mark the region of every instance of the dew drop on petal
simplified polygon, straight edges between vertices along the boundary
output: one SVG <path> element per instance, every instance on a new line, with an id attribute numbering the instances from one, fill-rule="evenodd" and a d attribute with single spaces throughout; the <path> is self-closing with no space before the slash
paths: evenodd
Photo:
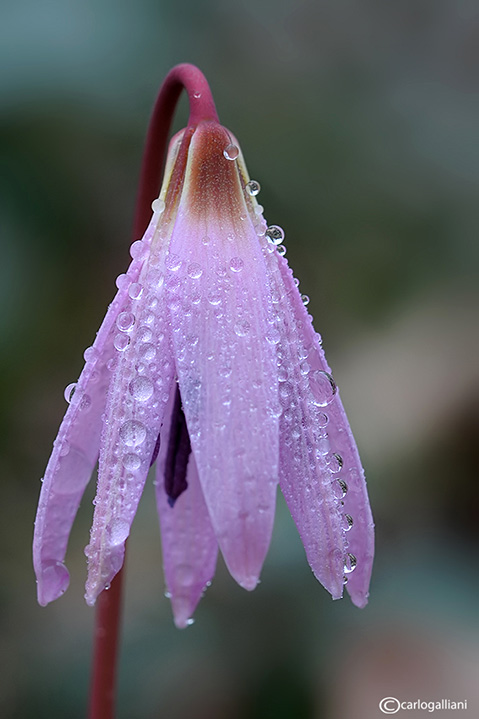
<path id="1" fill-rule="evenodd" d="M 130 298 L 136 300 L 140 298 L 142 294 L 143 290 L 143 288 L 141 284 L 136 282 L 131 284 L 128 290 L 128 293 Z"/>
<path id="2" fill-rule="evenodd" d="M 181 264 L 181 259 L 178 255 L 169 253 L 166 259 L 165 263 L 167 268 L 171 271 L 176 271 L 180 268 Z"/>
<path id="3" fill-rule="evenodd" d="M 345 481 L 341 479 L 333 480 L 333 492 L 337 499 L 343 499 L 346 495 L 348 491 L 348 487 Z"/>
<path id="4" fill-rule="evenodd" d="M 313 397 L 313 404 L 322 407 L 329 405 L 334 399 L 337 389 L 335 382 L 330 374 L 321 370 L 316 370 L 309 374 L 309 381 L 311 390 Z"/>
<path id="5" fill-rule="evenodd" d="M 161 213 L 163 212 L 165 208 L 165 204 L 163 200 L 159 198 L 156 198 L 152 203 L 151 207 L 153 211 L 157 213 Z"/>
<path id="6" fill-rule="evenodd" d="M 201 267 L 198 263 L 194 263 L 194 262 L 189 264 L 187 272 L 188 276 L 193 279 L 198 279 L 202 276 L 203 272 L 203 271 Z"/>
<path id="7" fill-rule="evenodd" d="M 304 306 L 307 306 L 309 304 L 310 300 L 309 296 L 305 295 L 307 294 L 302 294 L 301 297 L 302 302 Z"/>
<path id="8" fill-rule="evenodd" d="M 353 526 L 354 522 L 353 517 L 349 514 L 344 514 L 342 520 L 342 525 L 343 531 L 347 532 L 351 530 Z"/>
<path id="9" fill-rule="evenodd" d="M 137 420 L 127 420 L 121 427 L 119 433 L 120 438 L 126 446 L 137 446 L 143 443 L 146 438 L 146 429 L 144 425 Z"/>
<path id="10" fill-rule="evenodd" d="M 155 358 L 156 354 L 156 349 L 154 345 L 149 343 L 147 343 L 140 347 L 139 355 L 143 360 L 147 361 L 151 361 Z M 158 338 L 159 341 L 163 341 L 161 340 Z"/>
<path id="11" fill-rule="evenodd" d="M 228 160 L 236 160 L 239 154 L 239 150 L 237 146 L 233 144 L 229 144 L 224 150 L 223 153 L 224 157 Z"/>
<path id="12" fill-rule="evenodd" d="M 120 333 L 115 336 L 113 344 L 115 348 L 119 351 L 125 351 L 130 343 L 130 337 L 126 334 Z"/>
<path id="13" fill-rule="evenodd" d="M 255 204 L 254 210 L 255 214 L 259 216 L 263 214 L 264 208 L 261 204 L 257 204 L 256 206 Z"/>
<path id="14" fill-rule="evenodd" d="M 287 250 L 285 245 L 278 245 L 277 247 L 277 251 L 280 256 L 284 256 L 285 255 Z"/>
<path id="15" fill-rule="evenodd" d="M 98 354 L 97 350 L 92 346 L 86 348 L 83 354 L 83 355 L 85 362 L 90 362 L 97 358 Z"/>
<path id="16" fill-rule="evenodd" d="M 334 473 L 339 472 L 343 466 L 343 459 L 341 455 L 337 453 L 331 453 L 327 458 L 328 463 L 330 471 Z"/>
<path id="17" fill-rule="evenodd" d="M 122 273 L 124 274 L 121 274 L 117 277 L 115 282 L 118 289 L 119 289 L 123 288 L 126 282 L 128 282 L 128 278 L 126 274 Z"/>
<path id="18" fill-rule="evenodd" d="M 126 332 L 132 328 L 134 324 L 135 320 L 134 315 L 130 312 L 121 312 L 118 316 L 116 320 L 116 325 L 119 330 L 123 332 Z"/>
<path id="19" fill-rule="evenodd" d="M 140 376 L 132 380 L 129 386 L 130 392 L 134 399 L 142 402 L 146 401 L 152 397 L 154 391 L 154 387 L 152 381 L 148 378 L 144 376 Z"/>
<path id="20" fill-rule="evenodd" d="M 72 400 L 76 387 L 77 383 L 71 383 L 65 388 L 64 393 L 64 397 L 66 401 L 70 404 Z"/>
<path id="21" fill-rule="evenodd" d="M 123 465 L 127 470 L 131 471 L 135 471 L 139 469 L 141 465 L 141 459 L 138 454 L 133 453 L 125 454 L 122 460 Z"/>
<path id="22" fill-rule="evenodd" d="M 270 242 L 275 245 L 280 245 L 284 239 L 285 235 L 284 230 L 280 227 L 276 225 L 270 225 L 267 229 L 265 234 L 269 241 Z"/>
<path id="23" fill-rule="evenodd" d="M 142 326 L 138 329 L 137 336 L 137 340 L 140 342 L 144 342 L 149 343 L 151 340 L 153 336 L 152 330 L 148 327 L 146 326 Z"/>
<path id="24" fill-rule="evenodd" d="M 232 272 L 238 273 L 242 271 L 244 266 L 244 262 L 241 258 L 237 257 L 233 257 L 230 261 L 229 267 Z"/>
<path id="25" fill-rule="evenodd" d="M 112 546 L 117 546 L 123 544 L 127 538 L 129 534 L 129 525 L 127 521 L 122 519 L 115 519 L 112 523 L 110 530 L 110 541 Z"/>
<path id="26" fill-rule="evenodd" d="M 245 321 L 241 321 L 237 323 L 236 323 L 234 327 L 235 334 L 240 337 L 244 337 L 248 335 L 250 330 L 250 326 L 249 322 Z"/>
<path id="27" fill-rule="evenodd" d="M 329 422 L 329 417 L 326 413 L 320 412 L 317 417 L 317 423 L 319 427 L 323 428 L 327 426 Z"/>
<path id="28" fill-rule="evenodd" d="M 146 249 L 144 242 L 142 240 L 138 240 L 133 242 L 130 248 L 130 254 L 133 259 L 138 259 L 142 256 Z"/>
<path id="29" fill-rule="evenodd" d="M 357 559 L 356 558 L 353 554 L 349 553 L 347 553 L 345 558 L 344 567 L 344 572 L 345 574 L 349 574 L 353 572 L 356 567 L 357 563 Z"/>
<path id="30" fill-rule="evenodd" d="M 266 335 L 266 339 L 270 344 L 275 345 L 279 343 L 281 338 L 279 330 L 275 328 L 271 328 L 267 333 Z"/>
<path id="31" fill-rule="evenodd" d="M 246 189 L 248 193 L 250 196 L 254 196 L 258 195 L 261 189 L 260 183 L 254 180 L 250 180 L 246 185 Z"/>

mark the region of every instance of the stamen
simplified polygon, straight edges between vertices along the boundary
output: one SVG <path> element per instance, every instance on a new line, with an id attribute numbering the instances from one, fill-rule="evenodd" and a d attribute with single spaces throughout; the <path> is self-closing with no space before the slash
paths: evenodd
<path id="1" fill-rule="evenodd" d="M 187 488 L 186 474 L 189 457 L 191 452 L 191 448 L 189 436 L 185 418 L 181 404 L 181 398 L 178 386 L 177 385 L 172 416 L 168 448 L 165 467 L 165 489 L 170 506 L 173 507 L 177 499 Z"/>

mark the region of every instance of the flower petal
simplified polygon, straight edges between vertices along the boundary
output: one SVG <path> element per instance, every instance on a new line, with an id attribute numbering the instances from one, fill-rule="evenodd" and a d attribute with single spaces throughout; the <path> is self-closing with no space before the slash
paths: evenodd
<path id="1" fill-rule="evenodd" d="M 225 129 L 211 122 L 198 127 L 191 141 L 185 184 L 170 245 L 167 286 L 179 385 L 192 446 L 206 503 L 221 550 L 231 574 L 245 589 L 255 588 L 270 541 L 274 517 L 278 464 L 278 427 L 277 372 L 274 337 L 268 341 L 272 311 L 265 265 L 254 228 L 248 215 L 236 163 L 226 158 L 222 152 L 231 141 Z"/>
<path id="2" fill-rule="evenodd" d="M 113 339 L 116 333 L 115 321 L 118 315 L 130 301 L 128 294 L 129 284 L 137 281 L 143 262 L 143 258 L 137 256 L 130 265 L 127 275 L 118 279 L 120 287 L 108 310 L 92 347 L 85 351 L 86 363 L 80 376 L 69 406 L 59 430 L 43 481 L 35 525 L 33 548 L 34 564 L 37 580 L 38 601 L 43 606 L 57 598 L 67 589 L 69 581 L 68 571 L 63 563 L 69 536 L 82 496 L 89 481 L 98 457 L 102 422 L 101 417 L 106 404 L 107 388 L 112 375 L 107 365 L 116 351 L 113 345 Z M 146 249 L 150 242 L 153 230 L 151 225 L 145 234 L 143 244 Z M 138 244 L 136 255 L 140 254 Z"/>
<path id="3" fill-rule="evenodd" d="M 153 237 L 151 253 L 136 284 L 130 304 L 117 318 L 118 333 L 114 341 L 117 351 L 116 364 L 108 395 L 105 421 L 101 441 L 97 497 L 90 542 L 85 551 L 89 560 L 89 567 L 86 594 L 87 603 L 94 604 L 97 596 L 109 584 L 123 564 L 124 547 L 143 489 L 161 426 L 174 375 L 174 368 L 164 308 L 164 262 L 166 241 L 160 230 Z"/>
<path id="4" fill-rule="evenodd" d="M 183 628 L 190 624 L 193 613 L 205 589 L 213 578 L 216 566 L 218 547 L 199 481 L 194 454 L 190 454 L 186 475 L 187 487 L 171 506 L 165 486 L 165 465 L 167 458 L 171 425 L 171 417 L 176 389 L 175 383 L 165 414 L 165 420 L 161 435 L 161 443 L 157 466 L 155 486 L 162 541 L 163 563 L 167 592 L 171 599 L 176 627 Z"/>
<path id="5" fill-rule="evenodd" d="M 346 577 L 348 590 L 354 603 L 361 607 L 366 604 L 374 550 L 373 524 L 363 472 L 356 446 L 347 418 L 323 351 L 286 260 L 272 248 L 265 246 L 271 270 L 273 294 L 280 308 L 280 324 L 284 329 L 280 350 L 283 354 L 280 370 L 280 397 L 285 409 L 281 422 L 281 457 L 280 484 L 303 541 L 310 565 L 319 581 L 337 598 L 342 595 L 343 573 Z"/>

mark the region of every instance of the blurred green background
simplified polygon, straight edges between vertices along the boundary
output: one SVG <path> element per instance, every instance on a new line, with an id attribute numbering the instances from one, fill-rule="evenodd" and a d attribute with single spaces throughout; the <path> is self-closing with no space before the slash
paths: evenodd
<path id="1" fill-rule="evenodd" d="M 238 136 L 252 177 L 261 181 L 266 218 L 285 227 L 289 260 L 311 300 L 310 307 L 338 382 L 365 465 L 377 528 L 377 556 L 368 608 L 359 611 L 346 599 L 334 603 L 311 575 L 295 528 L 281 500 L 273 540 L 258 589 L 250 595 L 236 586 L 222 565 L 197 611 L 195 625 L 184 631 L 174 629 L 163 583 L 159 537 L 151 483 L 147 488 L 134 524 L 129 550 L 118 707 L 118 719 L 311 719 L 369 719 L 380 715 L 377 702 L 386 695 L 405 700 L 469 700 L 468 716 L 478 716 L 477 650 L 478 341 L 477 204 L 478 156 L 478 11 L 474 0 L 258 1 L 4 0 L 0 18 L 0 125 L 2 250 L 0 272 L 2 551 L 0 716 L 11 719 L 85 716 L 93 615 L 82 599 L 93 485 L 81 508 L 69 546 L 70 589 L 59 601 L 43 609 L 37 606 L 31 560 L 31 541 L 39 484 L 65 405 L 62 389 L 80 374 L 83 350 L 91 343 L 115 289 L 114 278 L 126 269 L 142 145 L 157 89 L 168 69 L 177 62 L 195 62 L 209 78 L 222 122 Z M 183 102 L 175 126 L 185 123 L 187 104 Z"/>

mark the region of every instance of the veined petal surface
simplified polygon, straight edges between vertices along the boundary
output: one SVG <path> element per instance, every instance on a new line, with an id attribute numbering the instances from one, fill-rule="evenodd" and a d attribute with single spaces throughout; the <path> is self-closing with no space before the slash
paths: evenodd
<path id="1" fill-rule="evenodd" d="M 321 346 L 320 338 L 315 331 L 287 262 L 268 241 L 263 245 L 270 271 L 272 295 L 278 309 L 278 329 L 282 336 L 278 348 L 280 384 L 280 400 L 283 406 L 281 435 L 280 485 L 303 541 L 309 562 L 315 575 L 336 599 L 342 596 L 342 586 L 345 581 L 353 603 L 361 607 L 366 605 L 374 551 L 374 528 L 363 471 L 353 436 L 335 383 Z"/>
<path id="2" fill-rule="evenodd" d="M 122 566 L 124 555 L 124 546 L 142 493 L 161 426 L 174 375 L 174 366 L 164 305 L 164 266 L 168 229 L 160 224 L 152 240 L 151 249 L 135 286 L 130 293 L 130 303 L 116 319 L 117 333 L 114 340 L 117 356 L 108 395 L 105 418 L 101 440 L 97 496 L 90 542 L 85 551 L 89 560 L 86 601 L 93 605 L 97 596 L 109 583 Z"/>
<path id="3" fill-rule="evenodd" d="M 275 339 L 270 333 L 273 315 L 265 264 L 254 228 L 246 207 L 236 163 L 222 154 L 231 141 L 226 130 L 211 122 L 198 127 L 191 141 L 185 182 L 167 259 L 167 291 L 180 392 L 202 489 L 218 542 L 230 572 L 240 585 L 248 589 L 255 588 L 270 541 L 274 517 L 278 467 L 278 422 L 279 412 Z"/>
<path id="4" fill-rule="evenodd" d="M 115 323 L 118 316 L 131 302 L 128 293 L 131 283 L 137 283 L 143 263 L 142 257 L 135 257 L 130 265 L 127 274 L 119 278 L 119 289 L 109 308 L 93 344 L 85 353 L 86 362 L 77 383 L 68 408 L 59 430 L 43 481 L 35 525 L 33 548 L 34 566 L 37 577 L 38 602 L 43 606 L 57 598 L 68 588 L 69 574 L 63 562 L 72 525 L 86 487 L 90 479 L 98 457 L 102 424 L 102 415 L 105 409 L 107 390 L 111 377 L 109 365 L 116 351 L 112 343 L 117 331 Z M 144 249 L 148 249 L 154 229 L 151 223 L 143 239 Z"/>
<path id="5" fill-rule="evenodd" d="M 156 471 L 155 489 L 162 541 L 163 565 L 168 596 L 170 597 L 176 626 L 182 628 L 187 626 L 204 591 L 211 581 L 215 572 L 218 550 L 218 546 L 200 485 L 194 455 L 190 453 L 186 477 L 188 487 L 171 506 L 165 488 L 165 464 L 168 448 L 171 423 L 171 416 L 176 388 L 174 386 L 169 402 L 161 435 L 161 442 Z"/>

